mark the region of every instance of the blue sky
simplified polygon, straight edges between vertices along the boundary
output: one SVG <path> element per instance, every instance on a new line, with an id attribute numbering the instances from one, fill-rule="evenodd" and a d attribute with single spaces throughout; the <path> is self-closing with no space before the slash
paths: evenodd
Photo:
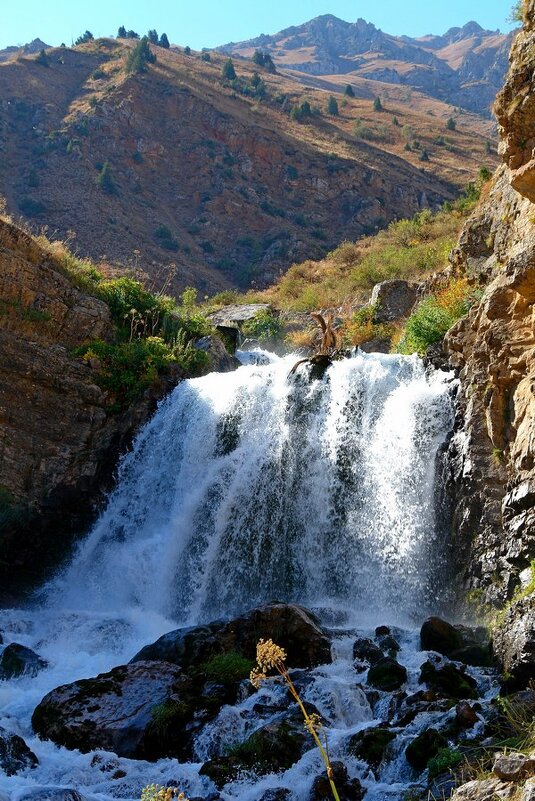
<path id="1" fill-rule="evenodd" d="M 38 37 L 50 44 L 69 43 L 88 27 L 95 36 L 114 35 L 121 24 L 142 33 L 151 28 L 166 32 L 173 43 L 190 46 L 197 49 L 253 37 L 262 33 L 273 33 L 285 27 L 301 23 L 320 14 L 330 13 L 349 21 L 362 17 L 389 33 L 418 36 L 428 33 L 442 33 L 450 27 L 462 25 L 473 18 L 488 29 L 510 30 L 511 25 L 506 21 L 514 0 L 448 0 L 442 3 L 435 0 L 311 0 L 171 0 L 116 2 L 112 0 L 93 0 L 89 3 L 78 3 L 71 0 L 19 0 L 4 4 L 0 29 L 0 47 L 27 42 Z"/>

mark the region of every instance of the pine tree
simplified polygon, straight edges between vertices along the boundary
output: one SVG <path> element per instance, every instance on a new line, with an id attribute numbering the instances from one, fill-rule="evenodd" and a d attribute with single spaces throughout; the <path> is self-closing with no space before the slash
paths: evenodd
<path id="1" fill-rule="evenodd" d="M 120 26 L 117 33 L 117 38 L 126 38 L 127 36 L 126 28 L 124 26 Z"/>
<path id="2" fill-rule="evenodd" d="M 136 39 L 136 40 L 140 39 L 139 34 L 136 32 L 132 30 L 128 30 L 126 34 L 126 38 L 132 39 Z"/>
<path id="3" fill-rule="evenodd" d="M 147 37 L 143 37 L 140 41 L 129 53 L 125 64 L 125 71 L 132 74 L 145 72 L 147 68 L 147 64 L 156 62 L 156 57 L 152 51 L 151 51 Z"/>
<path id="4" fill-rule="evenodd" d="M 165 32 L 161 34 L 159 42 L 159 46 L 166 49 L 169 49 L 170 45 L 168 38 Z"/>
<path id="5" fill-rule="evenodd" d="M 451 131 L 455 131 L 456 129 L 456 122 L 453 117 L 449 117 L 446 123 L 446 128 Z"/>
<path id="6" fill-rule="evenodd" d="M 377 112 L 383 111 L 383 105 L 382 105 L 380 97 L 376 97 L 373 103 L 373 109 L 376 113 Z"/>
<path id="7" fill-rule="evenodd" d="M 347 84 L 344 94 L 349 97 L 354 98 L 355 94 L 353 88 L 351 84 Z"/>
<path id="8" fill-rule="evenodd" d="M 188 56 L 191 54 L 191 48 L 188 46 L 187 45 L 184 49 L 184 54 Z"/>
<path id="9" fill-rule="evenodd" d="M 50 65 L 50 60 L 44 49 L 41 49 L 37 57 L 36 58 L 36 63 L 37 63 L 45 67 L 49 67 Z"/>
<path id="10" fill-rule="evenodd" d="M 155 45 L 158 45 L 159 41 L 159 37 L 157 31 L 154 29 L 152 29 L 148 31 L 147 36 L 149 42 Z"/>
<path id="11" fill-rule="evenodd" d="M 339 109 L 338 104 L 334 96 L 330 95 L 327 105 L 327 113 L 332 116 L 339 116 Z"/>
<path id="12" fill-rule="evenodd" d="M 94 39 L 94 37 L 92 33 L 88 30 L 86 30 L 84 34 L 77 38 L 75 42 L 75 46 L 85 43 Z"/>
<path id="13" fill-rule="evenodd" d="M 236 74 L 233 63 L 230 57 L 225 63 L 222 70 L 222 76 L 224 80 L 232 81 L 236 79 Z"/>

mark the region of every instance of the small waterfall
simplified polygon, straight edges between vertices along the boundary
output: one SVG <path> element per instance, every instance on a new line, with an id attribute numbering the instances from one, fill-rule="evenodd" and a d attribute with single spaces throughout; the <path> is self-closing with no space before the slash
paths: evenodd
<path id="1" fill-rule="evenodd" d="M 436 455 L 452 424 L 449 375 L 426 370 L 417 357 L 360 354 L 332 365 L 322 380 L 309 382 L 306 367 L 288 379 L 293 358 L 242 356 L 246 365 L 231 374 L 215 374 L 181 383 L 159 408 L 121 464 L 118 485 L 98 523 L 80 547 L 68 569 L 50 586 L 49 601 L 64 608 L 121 613 L 134 607 L 188 624 L 231 615 L 267 599 L 294 600 L 314 607 L 342 608 L 364 616 L 368 610 L 399 620 L 423 615 L 439 601 L 431 566 L 440 561 L 433 499 Z"/>

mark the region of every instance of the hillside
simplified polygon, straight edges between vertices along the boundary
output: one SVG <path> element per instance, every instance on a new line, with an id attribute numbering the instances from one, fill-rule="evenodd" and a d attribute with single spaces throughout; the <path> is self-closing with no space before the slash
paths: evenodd
<path id="1" fill-rule="evenodd" d="M 493 168 L 497 158 L 488 141 L 493 126 L 473 115 L 460 116 L 455 132 L 445 130 L 451 108 L 434 100 L 434 108 L 412 107 L 388 100 L 382 113 L 374 112 L 370 100 L 347 97 L 337 117 L 326 113 L 328 93 L 313 87 L 307 89 L 286 75 L 272 75 L 261 69 L 260 85 L 252 61 L 236 61 L 237 81 L 221 81 L 225 58 L 153 48 L 158 61 L 142 74 L 127 74 L 123 68 L 132 41 L 100 40 L 76 47 L 48 49 L 44 64 L 38 56 L 19 56 L 0 65 L 0 188 L 10 212 L 24 216 L 36 230 L 44 226 L 54 235 L 70 241 L 77 252 L 114 268 L 143 270 L 156 287 L 169 278 L 175 292 L 192 283 L 205 293 L 236 286 L 266 286 L 293 263 L 320 256 L 345 239 L 372 233 L 395 218 L 405 217 L 453 198 L 483 164 Z M 307 100 L 312 110 L 307 119 L 293 119 L 290 112 Z"/>
<path id="2" fill-rule="evenodd" d="M 508 57 L 513 35 L 485 30 L 475 22 L 451 29 L 441 36 L 430 35 L 421 38 L 399 37 L 389 35 L 362 19 L 349 23 L 327 14 L 269 36 L 263 35 L 251 40 L 222 46 L 221 52 L 249 57 L 258 49 L 270 54 L 278 67 L 289 70 L 296 79 L 300 74 L 322 76 L 343 90 L 349 81 L 358 95 L 366 97 L 402 89 L 401 98 L 413 90 L 424 94 L 428 97 L 490 117 L 490 110 L 498 89 L 502 86 L 508 63 Z"/>

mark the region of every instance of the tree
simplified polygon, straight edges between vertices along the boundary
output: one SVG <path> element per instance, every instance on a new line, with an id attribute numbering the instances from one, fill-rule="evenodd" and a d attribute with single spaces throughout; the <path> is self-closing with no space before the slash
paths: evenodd
<path id="1" fill-rule="evenodd" d="M 236 79 L 236 74 L 233 63 L 230 57 L 224 64 L 222 71 L 222 76 L 224 80 L 232 81 Z"/>
<path id="2" fill-rule="evenodd" d="M 344 94 L 348 97 L 354 98 L 355 94 L 353 88 L 351 84 L 348 84 L 345 89 L 345 90 Z"/>
<path id="3" fill-rule="evenodd" d="M 264 53 L 260 50 L 256 50 L 254 54 L 252 59 L 254 63 L 270 72 L 275 75 L 276 71 L 275 65 L 272 59 L 271 55 Z"/>
<path id="4" fill-rule="evenodd" d="M 184 54 L 188 56 L 191 54 L 191 48 L 188 46 L 187 45 L 184 49 Z"/>
<path id="5" fill-rule="evenodd" d="M 524 20 L 524 5 L 523 0 L 517 0 L 512 8 L 507 21 L 512 23 L 516 22 L 522 24 Z"/>
<path id="6" fill-rule="evenodd" d="M 373 109 L 375 112 L 379 112 L 383 111 L 383 106 L 380 97 L 376 97 L 373 103 Z"/>
<path id="7" fill-rule="evenodd" d="M 148 41 L 155 45 L 158 45 L 159 41 L 159 37 L 157 31 L 154 29 L 150 29 L 147 34 Z"/>
<path id="8" fill-rule="evenodd" d="M 94 37 L 92 33 L 88 30 L 86 30 L 85 33 L 78 37 L 75 42 L 75 46 L 88 42 L 94 39 Z"/>
<path id="9" fill-rule="evenodd" d="M 425 162 L 429 162 L 429 155 L 426 149 L 422 150 L 420 157 L 420 161 Z"/>
<path id="10" fill-rule="evenodd" d="M 170 45 L 169 40 L 166 33 L 165 32 L 161 34 L 159 42 L 159 46 L 166 49 L 169 49 Z"/>
<path id="11" fill-rule="evenodd" d="M 485 146 L 485 150 L 486 154 L 490 154 L 492 153 L 492 149 L 491 142 L 488 140 L 486 140 Z"/>
<path id="12" fill-rule="evenodd" d="M 37 63 L 45 67 L 49 67 L 50 65 L 50 60 L 44 49 L 41 49 L 37 57 L 36 58 L 36 63 Z"/>
<path id="13" fill-rule="evenodd" d="M 305 100 L 299 105 L 295 105 L 291 108 L 290 113 L 290 118 L 296 121 L 300 121 L 311 116 L 312 110 L 309 102 Z"/>
<path id="14" fill-rule="evenodd" d="M 399 121 L 396 115 L 392 119 L 392 125 L 396 126 L 394 127 L 399 127 L 400 125 Z"/>
<path id="15" fill-rule="evenodd" d="M 453 117 L 449 117 L 446 123 L 446 128 L 451 131 L 455 131 L 456 129 L 456 122 Z"/>
<path id="16" fill-rule="evenodd" d="M 327 113 L 332 116 L 339 116 L 339 111 L 338 104 L 334 96 L 330 95 L 327 105 Z"/>
<path id="17" fill-rule="evenodd" d="M 124 26 L 120 26 L 117 33 L 117 38 L 127 38 L 127 34 L 126 29 Z"/>
<path id="18" fill-rule="evenodd" d="M 132 30 L 128 30 L 126 34 L 126 38 L 132 39 L 136 39 L 136 40 L 140 39 L 139 34 L 136 32 Z"/>
<path id="19" fill-rule="evenodd" d="M 108 161 L 105 161 L 96 179 L 97 186 L 102 190 L 108 194 L 117 194 L 117 189 L 113 179 L 110 166 Z"/>
<path id="20" fill-rule="evenodd" d="M 140 41 L 130 52 L 126 60 L 125 67 L 126 72 L 132 74 L 146 72 L 147 68 L 147 64 L 156 62 L 156 57 L 152 51 L 151 51 L 147 37 L 143 37 Z"/>

